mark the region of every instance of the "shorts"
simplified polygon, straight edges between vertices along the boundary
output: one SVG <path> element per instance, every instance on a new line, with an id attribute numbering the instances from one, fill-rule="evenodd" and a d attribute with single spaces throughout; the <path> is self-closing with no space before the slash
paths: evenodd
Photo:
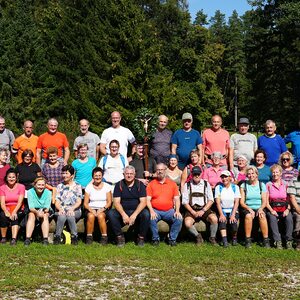
<path id="1" fill-rule="evenodd" d="M 205 220 L 205 222 L 210 214 L 216 214 L 210 209 L 208 209 L 203 215 L 202 217 L 198 217 L 196 218 L 188 211 L 186 211 L 185 215 L 185 219 L 186 217 L 190 217 L 194 219 L 196 221 L 194 222 L 199 222 L 201 220 Z M 196 205 L 192 206 L 190 206 L 194 209 L 192 210 L 198 211 L 203 210 L 201 209 L 205 206 L 201 207 L 197 205 L 195 206 Z"/>
<path id="2" fill-rule="evenodd" d="M 226 213 L 224 214 L 227 220 L 226 222 L 219 222 L 219 228 L 220 230 L 225 229 L 227 229 L 227 224 L 228 224 L 232 227 L 234 231 L 237 231 L 237 224 L 239 223 L 235 222 L 237 223 L 229 223 L 230 215 L 230 213 Z M 235 216 L 235 217 L 238 222 L 239 218 L 239 213 L 237 212 Z"/>
<path id="3" fill-rule="evenodd" d="M 2 210 L 0 213 L 0 226 L 1 228 L 5 228 L 9 226 L 9 225 L 11 226 L 20 225 L 25 216 L 25 215 L 22 211 L 18 212 L 18 218 L 16 220 L 12 220 L 8 217 L 6 217 L 4 212 Z"/>

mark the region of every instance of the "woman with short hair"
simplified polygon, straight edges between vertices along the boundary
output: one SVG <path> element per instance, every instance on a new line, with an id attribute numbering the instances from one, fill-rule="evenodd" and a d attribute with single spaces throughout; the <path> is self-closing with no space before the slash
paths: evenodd
<path id="1" fill-rule="evenodd" d="M 272 177 L 270 169 L 266 164 L 265 166 L 265 161 L 267 160 L 267 156 L 266 152 L 262 149 L 257 149 L 255 152 L 254 157 L 255 165 L 258 171 L 258 180 L 261 182 L 266 183 L 270 181 Z"/>
<path id="2" fill-rule="evenodd" d="M 283 180 L 289 183 L 290 182 L 294 181 L 292 180 L 297 180 L 298 174 L 299 176 L 299 171 L 295 168 L 293 167 L 293 163 L 294 161 L 293 156 L 289 151 L 285 151 L 280 155 L 278 163 L 282 168 L 282 180 Z"/>
<path id="3" fill-rule="evenodd" d="M 179 168 L 178 165 L 178 156 L 175 154 L 170 154 L 168 160 L 168 165 L 166 173 L 166 177 L 170 179 L 176 183 L 178 187 L 179 189 L 180 187 L 182 172 Z"/>
<path id="4" fill-rule="evenodd" d="M 5 179 L 4 181 L 6 174 L 7 170 L 11 168 L 11 166 L 7 163 L 8 155 L 9 157 L 9 152 L 8 150 L 4 148 L 0 148 L 0 186 L 4 184 L 5 184 Z"/>

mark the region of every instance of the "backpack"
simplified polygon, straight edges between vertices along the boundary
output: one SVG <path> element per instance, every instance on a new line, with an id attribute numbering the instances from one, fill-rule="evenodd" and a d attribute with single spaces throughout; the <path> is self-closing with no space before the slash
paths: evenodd
<path id="1" fill-rule="evenodd" d="M 107 162 L 108 156 L 109 155 L 105 155 L 103 158 L 103 171 L 105 170 L 105 166 Z M 123 155 L 122 154 L 118 154 L 120 155 L 121 162 L 122 160 L 123 168 L 125 168 L 125 159 Z"/>
<path id="2" fill-rule="evenodd" d="M 235 195 L 236 191 L 236 185 L 232 183 L 231 182 L 231 187 Z M 221 195 L 222 189 L 223 191 L 224 185 L 223 184 L 219 184 L 219 190 Z"/>

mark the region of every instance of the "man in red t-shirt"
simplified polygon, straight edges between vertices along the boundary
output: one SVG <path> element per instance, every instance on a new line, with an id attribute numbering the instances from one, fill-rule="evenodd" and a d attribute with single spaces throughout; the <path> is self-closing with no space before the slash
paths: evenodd
<path id="1" fill-rule="evenodd" d="M 57 147 L 58 151 L 58 156 L 63 162 L 66 166 L 70 155 L 69 143 L 65 134 L 57 131 L 58 125 L 58 121 L 53 118 L 48 120 L 47 127 L 49 131 L 39 136 L 37 144 L 36 161 L 40 166 L 47 160 L 47 149 L 51 146 Z"/>
<path id="2" fill-rule="evenodd" d="M 147 205 L 149 209 L 151 218 L 150 222 L 150 226 L 152 233 L 152 244 L 158 247 L 159 243 L 159 236 L 157 223 L 162 219 L 170 225 L 169 244 L 171 246 L 176 246 L 176 240 L 179 233 L 181 229 L 182 223 L 182 216 L 179 210 L 180 208 L 180 204 L 179 191 L 176 183 L 167 178 L 166 179 L 166 174 L 167 166 L 162 163 L 157 165 L 156 173 L 157 178 L 151 181 L 146 188 L 147 192 Z"/>

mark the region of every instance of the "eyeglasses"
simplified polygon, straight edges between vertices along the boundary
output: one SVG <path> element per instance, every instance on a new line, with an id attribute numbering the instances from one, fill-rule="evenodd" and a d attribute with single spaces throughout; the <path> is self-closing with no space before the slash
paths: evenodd
<path id="1" fill-rule="evenodd" d="M 290 158 L 282 158 L 282 161 L 290 161 Z"/>
<path id="2" fill-rule="evenodd" d="M 222 174 L 221 179 L 228 178 L 230 176 L 223 175 Z"/>
<path id="3" fill-rule="evenodd" d="M 183 120 L 183 123 L 191 123 L 193 121 L 189 119 L 185 119 L 187 120 Z"/>

